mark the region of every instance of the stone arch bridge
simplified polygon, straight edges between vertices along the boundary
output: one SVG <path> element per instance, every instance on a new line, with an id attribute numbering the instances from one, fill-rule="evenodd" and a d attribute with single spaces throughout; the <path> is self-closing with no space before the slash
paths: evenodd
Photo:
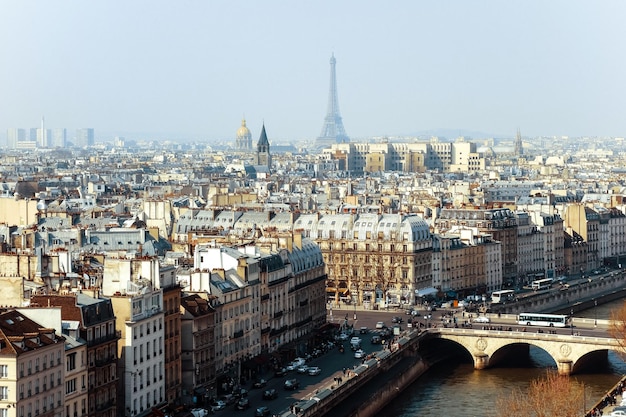
<path id="1" fill-rule="evenodd" d="M 422 344 L 428 339 L 437 338 L 452 341 L 465 348 L 473 357 L 475 369 L 484 369 L 497 362 L 504 357 L 507 349 L 522 345 L 531 345 L 542 349 L 548 353 L 556 362 L 559 374 L 568 375 L 596 360 L 600 354 L 606 356 L 607 350 L 622 351 L 619 344 L 614 338 L 529 332 L 496 330 L 485 330 L 461 328 L 435 328 L 421 334 Z"/>

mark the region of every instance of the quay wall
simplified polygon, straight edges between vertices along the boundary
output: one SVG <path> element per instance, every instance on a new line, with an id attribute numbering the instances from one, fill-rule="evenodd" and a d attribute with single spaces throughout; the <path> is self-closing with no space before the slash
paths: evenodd
<path id="1" fill-rule="evenodd" d="M 538 291 L 532 295 L 520 298 L 515 302 L 502 305 L 492 305 L 492 311 L 496 313 L 509 314 L 516 314 L 527 311 L 538 312 L 570 314 L 572 309 L 576 312 L 587 309 L 594 306 L 595 301 L 601 304 L 626 297 L 626 275 L 623 270 L 600 276 L 595 276 L 582 281 L 570 284 L 569 287 L 564 287 L 559 290 L 554 289 L 550 290 Z"/>
<path id="2" fill-rule="evenodd" d="M 349 417 L 373 417 L 380 413 L 383 408 L 412 383 L 429 369 L 425 362 L 418 358 L 412 365 L 404 368 L 399 374 L 395 375 L 393 379 L 388 381 L 382 386 L 378 390 L 375 395 L 366 399 L 359 408 L 349 415 Z"/>
<path id="3" fill-rule="evenodd" d="M 360 366 L 355 369 L 340 383 L 335 382 L 327 388 L 321 389 L 316 392 L 307 399 L 300 401 L 296 409 L 281 413 L 279 417 L 322 417 L 328 415 L 335 417 L 374 417 L 387 404 L 426 371 L 428 367 L 419 357 L 417 352 L 420 336 L 427 333 L 421 333 L 417 330 L 412 330 L 402 337 L 393 345 L 391 350 L 383 350 L 374 354 Z M 354 395 L 358 392 L 361 394 L 370 382 L 374 383 L 374 379 L 376 385 L 372 395 L 365 399 L 362 395 Z M 352 403 L 356 405 L 347 407 L 348 411 L 338 412 L 339 408 L 343 408 Z"/>

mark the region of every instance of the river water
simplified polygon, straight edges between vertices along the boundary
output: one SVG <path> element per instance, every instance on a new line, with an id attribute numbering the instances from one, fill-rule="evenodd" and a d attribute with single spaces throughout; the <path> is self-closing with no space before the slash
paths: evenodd
<path id="1" fill-rule="evenodd" d="M 444 363 L 433 368 L 396 398 L 384 411 L 384 416 L 405 417 L 495 417 L 495 400 L 517 388 L 526 389 L 532 380 L 544 375 L 547 368 L 556 368 L 556 363 L 541 349 L 530 347 L 531 363 L 515 368 L 494 368 L 478 371 L 474 370 L 473 365 L 466 363 Z M 609 352 L 608 366 L 604 369 L 598 369 L 596 373 L 577 374 L 573 376 L 579 383 L 584 384 L 586 402 L 580 405 L 582 415 L 626 374 L 626 363 L 615 353 Z M 610 319 L 611 311 L 622 306 L 625 300 L 620 300 L 577 313 L 575 317 Z"/>

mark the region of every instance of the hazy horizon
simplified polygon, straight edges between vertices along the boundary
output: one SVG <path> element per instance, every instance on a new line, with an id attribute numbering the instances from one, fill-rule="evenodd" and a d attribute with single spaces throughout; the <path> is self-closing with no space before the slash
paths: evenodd
<path id="1" fill-rule="evenodd" d="M 0 137 L 5 137 L 7 128 L 38 128 L 44 115 L 47 128 L 66 127 L 70 141 L 76 128 L 93 126 L 98 140 L 103 133 L 120 136 L 144 133 L 212 141 L 232 140 L 244 116 L 255 141 L 264 122 L 271 141 L 298 141 L 318 137 L 327 108 L 330 55 L 336 56 L 339 104 L 346 132 L 352 138 L 404 135 L 439 130 L 484 132 L 491 136 L 513 137 L 519 127 L 523 136 L 626 136 L 623 98 L 626 88 L 620 39 L 625 39 L 626 29 L 622 23 L 626 4 L 618 1 L 592 2 L 584 1 L 468 2 L 457 0 L 437 2 L 407 1 L 384 3 L 371 1 L 261 2 L 245 1 L 175 2 L 137 0 L 39 2 L 29 0 L 3 3 L 0 48 L 4 65 L 0 67 Z"/>

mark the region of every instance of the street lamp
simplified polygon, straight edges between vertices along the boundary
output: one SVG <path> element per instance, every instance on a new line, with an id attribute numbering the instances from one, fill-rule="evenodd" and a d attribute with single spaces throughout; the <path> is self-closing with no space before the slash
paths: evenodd
<path id="1" fill-rule="evenodd" d="M 573 321 L 573 317 L 574 311 L 573 313 L 573 308 L 571 308 L 570 320 L 571 320 L 570 326 L 571 328 L 571 334 L 573 337 L 574 332 L 573 331 L 574 324 Z"/>
<path id="2" fill-rule="evenodd" d="M 353 319 L 356 323 L 357 318 L 356 305 L 356 300 L 353 301 L 354 309 Z"/>
<path id="3" fill-rule="evenodd" d="M 597 300 L 594 299 L 594 327 L 597 327 Z"/>

